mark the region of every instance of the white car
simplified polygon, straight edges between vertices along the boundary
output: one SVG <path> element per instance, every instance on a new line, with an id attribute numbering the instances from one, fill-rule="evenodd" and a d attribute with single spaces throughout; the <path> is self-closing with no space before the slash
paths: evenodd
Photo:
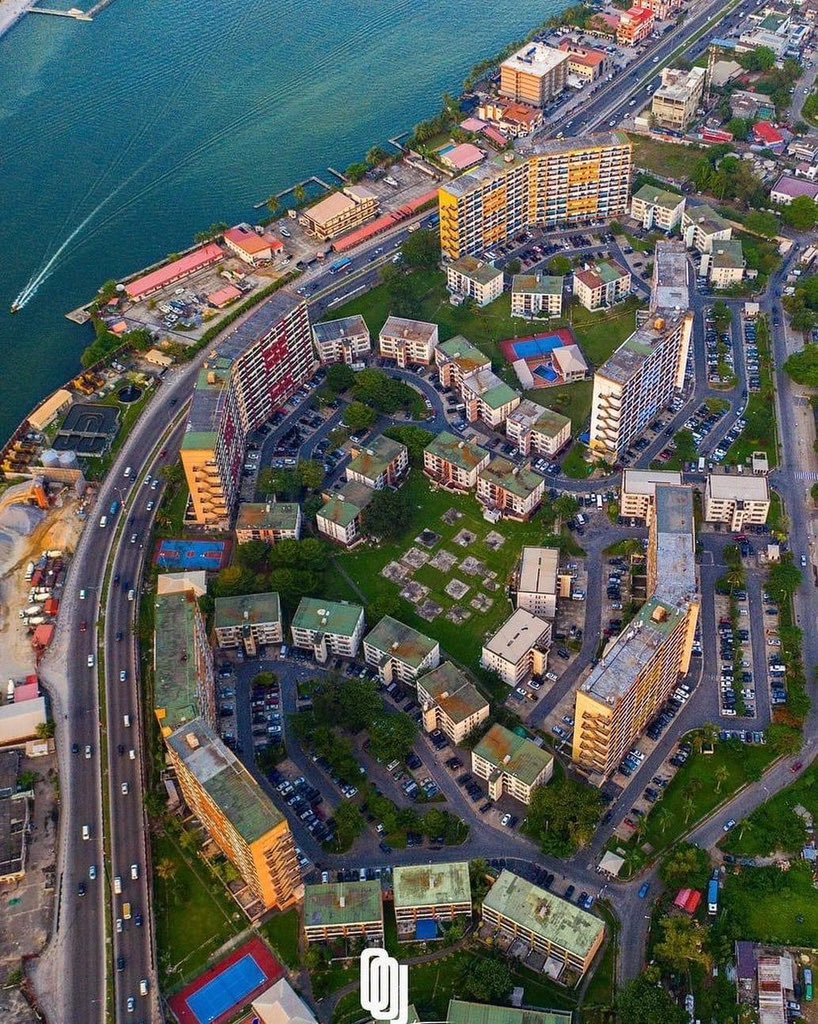
<path id="1" fill-rule="evenodd" d="M 507 813 L 502 816 L 500 824 L 506 828 L 510 823 L 511 817 L 510 813 Z"/>
<path id="2" fill-rule="evenodd" d="M 127 781 L 121 783 L 121 792 L 123 795 L 127 795 L 129 791 L 129 785 Z"/>
<path id="3" fill-rule="evenodd" d="M 89 654 L 87 658 L 87 666 L 92 668 L 93 666 L 94 668 L 95 661 L 95 657 L 93 654 Z"/>

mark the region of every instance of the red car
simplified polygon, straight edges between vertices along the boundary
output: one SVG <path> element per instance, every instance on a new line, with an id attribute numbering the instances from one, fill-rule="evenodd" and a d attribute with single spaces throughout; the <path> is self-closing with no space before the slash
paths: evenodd
<path id="1" fill-rule="evenodd" d="M 803 762 L 799 761 L 792 765 L 790 770 L 794 774 L 801 770 L 803 766 Z"/>
<path id="2" fill-rule="evenodd" d="M 85 632 L 87 629 L 87 622 L 84 620 L 80 622 L 80 632 Z"/>

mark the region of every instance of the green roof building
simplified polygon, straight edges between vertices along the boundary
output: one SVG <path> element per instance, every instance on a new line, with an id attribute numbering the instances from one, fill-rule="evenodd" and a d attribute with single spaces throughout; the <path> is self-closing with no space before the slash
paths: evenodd
<path id="1" fill-rule="evenodd" d="M 318 884 L 306 886 L 304 896 L 304 928 L 307 942 L 325 942 L 344 937 L 362 937 L 383 944 L 384 936 L 381 882 L 373 880 Z"/>
<path id="2" fill-rule="evenodd" d="M 362 539 L 362 529 L 361 514 L 374 497 L 374 490 L 363 483 L 353 481 L 345 483 L 339 490 L 325 494 L 326 502 L 316 515 L 316 523 L 319 533 L 345 546 L 349 546 Z"/>
<path id="3" fill-rule="evenodd" d="M 405 445 L 384 435 L 381 435 L 364 445 L 354 449 L 354 457 L 346 468 L 346 477 L 348 481 L 358 482 L 376 490 L 382 489 L 387 486 L 394 486 L 408 470 L 408 450 Z"/>
<path id="4" fill-rule="evenodd" d="M 490 707 L 489 703 L 466 676 L 450 662 L 443 662 L 437 668 L 417 678 L 418 701 L 423 710 L 423 723 L 427 733 L 440 728 L 455 745 L 461 743 L 470 732 L 488 718 Z"/>
<path id="5" fill-rule="evenodd" d="M 447 1024 L 572 1024 L 573 1015 L 571 1011 L 555 1010 L 535 1010 L 504 1006 L 496 1006 L 452 999 L 449 1004 L 447 1015 Z"/>
<path id="6" fill-rule="evenodd" d="M 477 498 L 488 508 L 493 510 L 498 514 L 517 519 L 527 519 L 539 507 L 544 491 L 544 478 L 526 466 L 520 467 L 508 460 L 497 456 L 478 474 L 477 487 Z"/>
<path id="7" fill-rule="evenodd" d="M 472 769 L 476 775 L 488 781 L 488 792 L 491 799 L 497 800 L 505 793 L 528 805 L 535 786 L 546 785 L 553 775 L 554 758 L 550 753 L 527 738 L 509 730 L 500 724 L 494 724 L 472 751 Z"/>
<path id="8" fill-rule="evenodd" d="M 282 502 L 251 503 L 244 502 L 239 505 L 236 524 L 237 542 L 241 544 L 256 540 L 274 544 L 283 539 L 300 539 L 302 520 L 301 509 L 298 503 Z"/>
<path id="9" fill-rule="evenodd" d="M 414 683 L 420 675 L 434 668 L 439 664 L 440 654 L 439 643 L 407 625 L 387 615 L 382 618 L 364 639 L 364 653 L 367 664 L 377 667 L 381 679 L 388 684 L 394 681 Z"/>
<path id="10" fill-rule="evenodd" d="M 531 883 L 507 870 L 503 870 L 483 901 L 483 924 L 487 931 L 500 933 L 528 944 L 531 949 L 565 965 L 572 972 L 581 976 L 588 970 L 604 939 L 605 926 L 602 920 L 573 904 Z"/>
<path id="11" fill-rule="evenodd" d="M 424 450 L 424 473 L 433 480 L 458 490 L 475 489 L 479 472 L 489 464 L 491 454 L 479 446 L 447 431 L 443 431 L 434 438 Z"/>
<path id="12" fill-rule="evenodd" d="M 462 335 L 457 335 L 438 345 L 435 350 L 435 361 L 440 373 L 441 383 L 446 387 L 458 387 L 463 378 L 476 371 L 491 368 L 491 360 Z"/>
<path id="13" fill-rule="evenodd" d="M 448 921 L 460 916 L 470 916 L 472 911 L 472 899 L 468 861 L 459 862 L 404 866 L 395 866 L 393 874 L 394 905 L 399 937 L 406 938 L 414 937 L 417 921 Z"/>
<path id="14" fill-rule="evenodd" d="M 155 598 L 154 621 L 154 708 L 162 733 L 166 737 L 183 725 L 201 716 L 206 722 L 215 723 L 215 688 L 212 656 L 203 619 L 193 589 L 183 589 L 173 592 L 157 594 Z"/>
<path id="15" fill-rule="evenodd" d="M 268 593 L 219 598 L 215 598 L 214 629 L 219 648 L 228 649 L 243 646 L 248 656 L 256 656 L 258 646 L 283 643 L 283 627 L 279 595 L 273 591 Z"/>
<path id="16" fill-rule="evenodd" d="M 551 276 L 539 274 L 518 274 L 513 277 L 511 292 L 511 311 L 513 316 L 525 317 L 540 316 L 560 316 L 562 312 L 562 304 L 564 285 L 564 278 L 560 276 Z"/>
<path id="17" fill-rule="evenodd" d="M 292 640 L 295 646 L 312 650 L 317 661 L 324 664 L 330 656 L 355 657 L 365 628 L 364 611 L 360 605 L 344 602 L 329 601 L 321 598 L 304 597 L 300 601 L 291 625 Z"/>
<path id="18" fill-rule="evenodd" d="M 647 182 L 632 195 L 631 214 L 646 230 L 659 229 L 669 233 L 680 222 L 685 205 L 685 197 L 678 193 Z"/>

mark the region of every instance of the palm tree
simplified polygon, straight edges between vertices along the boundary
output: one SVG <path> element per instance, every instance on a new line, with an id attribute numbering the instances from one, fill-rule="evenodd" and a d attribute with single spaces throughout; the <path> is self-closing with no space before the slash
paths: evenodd
<path id="1" fill-rule="evenodd" d="M 670 819 L 670 815 L 667 809 L 662 807 L 657 810 L 655 817 L 660 829 L 660 833 L 664 834 Z"/>
<path id="2" fill-rule="evenodd" d="M 741 566 L 735 566 L 728 571 L 725 577 L 727 583 L 730 589 L 731 593 L 736 590 L 743 589 L 746 582 L 746 576 L 744 570 Z"/>
<path id="3" fill-rule="evenodd" d="M 729 775 L 728 768 L 722 764 L 715 769 L 714 776 L 716 783 L 716 793 L 720 792 L 721 786 L 727 779 Z"/>
<path id="4" fill-rule="evenodd" d="M 169 881 L 174 877 L 177 871 L 177 863 L 166 857 L 159 860 L 156 866 L 155 871 L 157 876 L 164 881 Z"/>
<path id="5" fill-rule="evenodd" d="M 276 195 L 271 195 L 266 202 L 267 208 L 272 215 L 275 215 L 278 211 L 280 207 L 280 201 Z"/>
<path id="6" fill-rule="evenodd" d="M 689 821 L 694 809 L 694 802 L 691 796 L 687 795 L 683 800 L 682 805 L 684 812 L 684 819 L 686 825 Z"/>
<path id="7" fill-rule="evenodd" d="M 306 191 L 302 183 L 298 183 L 293 190 L 293 194 L 295 199 L 298 204 L 300 204 L 304 202 L 306 198 Z"/>
<path id="8" fill-rule="evenodd" d="M 366 162 L 373 167 L 383 162 L 387 158 L 387 154 L 381 146 L 375 145 L 366 153 Z"/>

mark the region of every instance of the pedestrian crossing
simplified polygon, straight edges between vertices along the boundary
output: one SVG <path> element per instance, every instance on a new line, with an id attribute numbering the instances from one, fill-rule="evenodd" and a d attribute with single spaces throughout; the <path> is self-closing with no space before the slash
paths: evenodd
<path id="1" fill-rule="evenodd" d="M 808 481 L 813 482 L 818 481 L 818 472 L 814 471 L 797 471 L 793 473 L 793 477 L 798 480 Z"/>

